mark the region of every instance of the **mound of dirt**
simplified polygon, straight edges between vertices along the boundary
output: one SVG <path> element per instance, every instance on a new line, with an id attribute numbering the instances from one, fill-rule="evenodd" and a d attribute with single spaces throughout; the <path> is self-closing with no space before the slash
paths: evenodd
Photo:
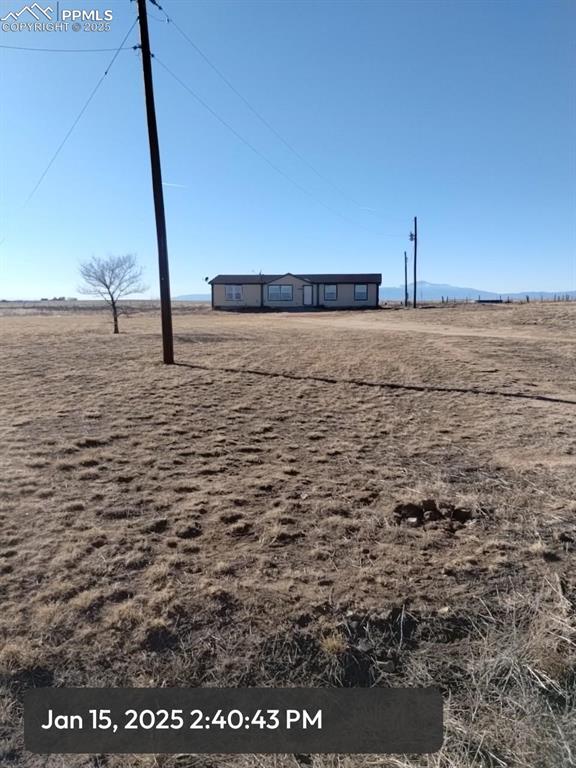
<path id="1" fill-rule="evenodd" d="M 411 502 L 404 502 L 396 504 L 392 511 L 393 518 L 396 525 L 404 524 L 410 527 L 419 527 L 433 521 L 446 520 L 461 524 L 465 523 L 474 518 L 474 511 L 469 508 L 456 506 L 448 502 L 442 501 L 437 502 L 433 499 L 426 499 L 417 503 Z"/>

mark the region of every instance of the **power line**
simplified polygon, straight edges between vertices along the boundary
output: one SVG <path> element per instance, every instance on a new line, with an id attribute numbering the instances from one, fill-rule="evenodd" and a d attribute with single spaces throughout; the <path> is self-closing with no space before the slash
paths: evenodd
<path id="1" fill-rule="evenodd" d="M 119 48 L 113 49 L 115 52 L 102 76 L 100 78 L 88 97 L 64 138 L 52 156 L 49 162 L 30 193 L 22 205 L 22 210 L 28 204 L 36 192 L 75 128 L 99 89 L 115 62 L 121 50 L 124 50 L 124 45 L 139 20 L 136 18 L 118 47 Z M 0 246 L 6 241 L 6 235 L 0 242 Z"/>
<path id="2" fill-rule="evenodd" d="M 168 19 L 166 18 L 162 18 L 158 16 L 156 16 L 148 12 L 148 16 L 149 18 L 164 24 L 168 23 Z"/>
<path id="3" fill-rule="evenodd" d="M 5 49 L 35 52 L 66 53 L 84 53 L 107 52 L 114 52 L 124 50 L 134 50 L 139 46 L 129 46 L 118 48 L 99 48 L 77 49 L 65 49 L 43 48 L 16 46 L 0 44 L 0 48 Z"/>
<path id="4" fill-rule="evenodd" d="M 253 152 L 275 171 L 290 183 L 317 203 L 333 214 L 349 223 L 362 228 L 374 234 L 385 237 L 403 237 L 401 236 L 384 234 L 373 230 L 347 217 L 318 198 L 305 187 L 291 177 L 246 139 L 229 123 L 223 118 L 206 102 L 196 93 L 176 74 L 154 54 L 152 54 L 153 60 L 159 65 L 214 117 Z"/>
<path id="5" fill-rule="evenodd" d="M 362 205 L 346 193 L 337 185 L 323 174 L 308 160 L 266 119 L 231 82 L 228 78 L 210 59 L 203 51 L 189 36 L 168 14 L 160 4 L 155 0 L 149 1 L 160 10 L 165 15 L 166 19 L 193 48 L 218 76 L 260 121 L 263 125 L 279 139 L 287 148 L 319 178 L 334 189 L 344 198 L 362 210 L 367 210 L 366 206 Z"/>
<path id="6" fill-rule="evenodd" d="M 76 118 L 60 144 L 23 205 L 27 205 L 37 190 L 53 164 L 62 149 L 102 84 L 116 60 L 126 41 L 139 20 L 136 18 L 119 46 L 115 51 L 114 55 L 103 74 L 100 78 L 90 94 Z"/>

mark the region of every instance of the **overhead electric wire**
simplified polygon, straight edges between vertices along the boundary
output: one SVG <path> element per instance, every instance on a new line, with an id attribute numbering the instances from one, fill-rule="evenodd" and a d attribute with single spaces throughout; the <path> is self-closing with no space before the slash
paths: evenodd
<path id="1" fill-rule="evenodd" d="M 260 121 L 273 134 L 304 164 L 319 178 L 330 186 L 344 198 L 362 210 L 371 210 L 351 197 L 332 181 L 323 174 L 308 160 L 263 116 L 233 84 L 228 78 L 210 59 L 203 51 L 177 23 L 172 19 L 161 5 L 155 0 L 149 1 L 165 15 L 166 19 L 193 48 L 218 76 Z"/>
<path id="2" fill-rule="evenodd" d="M 106 69 L 91 92 L 89 96 L 60 144 L 23 205 L 28 203 L 37 190 L 76 126 L 80 120 L 105 79 L 116 60 L 126 41 L 138 22 L 138 18 L 136 18 L 114 54 Z"/>
<path id="3" fill-rule="evenodd" d="M 327 204 L 290 176 L 243 136 L 229 123 L 223 118 L 205 101 L 195 92 L 176 74 L 154 54 L 152 54 L 153 60 L 159 65 L 195 99 L 204 108 L 253 152 L 258 156 L 275 171 L 298 189 L 327 210 L 350 224 L 360 227 L 374 234 L 385 237 L 402 237 L 398 235 L 389 235 L 377 232 L 349 218 Z"/>
<path id="4" fill-rule="evenodd" d="M 124 45 L 134 28 L 138 22 L 138 16 L 130 27 L 128 31 L 117 48 L 113 49 L 115 52 L 104 72 L 98 81 L 88 97 L 64 138 L 52 156 L 49 162 L 30 193 L 22 205 L 22 210 L 29 203 L 44 179 L 78 123 L 96 94 L 115 62 L 121 50 L 125 50 Z M 0 241 L 0 246 L 6 241 L 6 235 Z"/>
<path id="5" fill-rule="evenodd" d="M 0 44 L 0 49 L 19 50 L 32 52 L 53 53 L 84 53 L 107 52 L 113 52 L 124 50 L 133 50 L 139 46 L 126 46 L 119 49 L 115 48 L 98 48 L 76 49 L 48 48 L 41 48 L 20 46 L 16 46 Z"/>

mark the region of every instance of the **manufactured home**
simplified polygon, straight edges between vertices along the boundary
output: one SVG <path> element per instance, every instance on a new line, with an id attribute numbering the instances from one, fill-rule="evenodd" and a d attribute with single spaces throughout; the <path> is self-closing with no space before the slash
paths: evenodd
<path id="1" fill-rule="evenodd" d="M 255 274 L 251 275 L 218 275 L 208 282 L 211 286 L 212 308 L 220 310 L 264 310 L 365 309 L 379 307 L 379 290 L 382 280 L 381 274 L 368 273 L 348 274 L 296 274 L 287 273 L 282 275 Z"/>

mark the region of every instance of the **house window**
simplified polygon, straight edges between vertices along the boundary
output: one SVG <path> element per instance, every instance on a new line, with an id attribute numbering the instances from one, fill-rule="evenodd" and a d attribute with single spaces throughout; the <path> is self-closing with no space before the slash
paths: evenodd
<path id="1" fill-rule="evenodd" d="M 242 285 L 225 285 L 225 299 L 228 301 L 242 301 Z"/>
<path id="2" fill-rule="evenodd" d="M 293 285 L 268 285 L 267 290 L 268 301 L 293 301 Z"/>
<path id="3" fill-rule="evenodd" d="M 366 301 L 368 298 L 368 288 L 367 284 L 354 284 L 354 301 Z"/>
<path id="4" fill-rule="evenodd" d="M 333 301 L 337 300 L 337 284 L 331 285 L 324 285 L 324 300 L 329 301 Z"/>

